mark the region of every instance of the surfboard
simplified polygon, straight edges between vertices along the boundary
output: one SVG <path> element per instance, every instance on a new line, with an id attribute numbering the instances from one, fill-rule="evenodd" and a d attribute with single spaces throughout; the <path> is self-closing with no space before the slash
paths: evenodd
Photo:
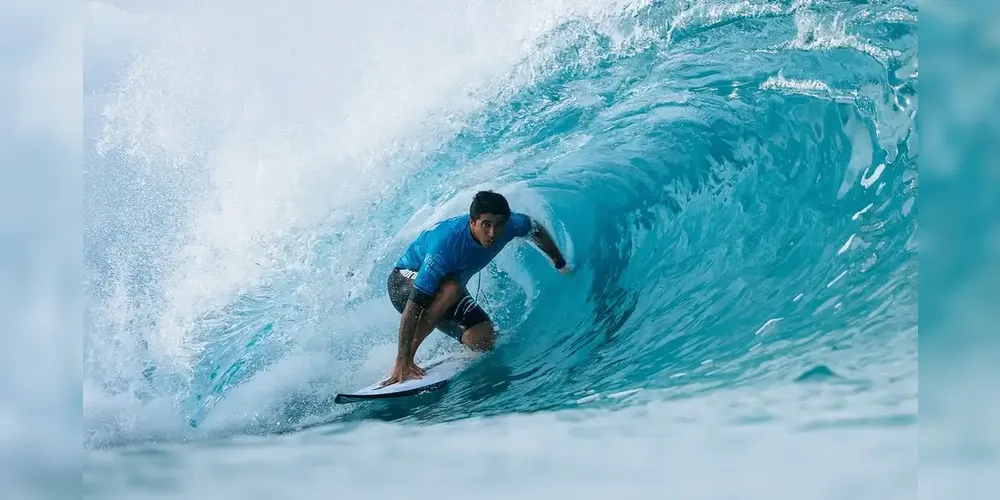
<path id="1" fill-rule="evenodd" d="M 378 381 L 358 391 L 338 394 L 333 401 L 337 404 L 351 403 L 367 400 L 393 398 L 411 396 L 427 392 L 443 389 L 451 379 L 459 373 L 473 361 L 473 357 L 458 355 L 450 355 L 423 366 L 425 374 L 422 378 L 408 380 L 402 383 L 397 383 L 379 388 L 381 381 L 388 377 L 388 373 Z"/>

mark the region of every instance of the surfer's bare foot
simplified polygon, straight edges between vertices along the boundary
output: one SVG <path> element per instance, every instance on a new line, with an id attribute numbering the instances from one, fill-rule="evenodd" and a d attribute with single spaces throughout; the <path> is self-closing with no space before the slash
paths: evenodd
<path id="1" fill-rule="evenodd" d="M 404 382 L 407 380 L 420 378 L 425 375 L 424 370 L 411 361 L 409 362 L 397 362 L 394 367 L 390 377 L 380 383 L 380 387 L 384 387 L 396 383 Z"/>

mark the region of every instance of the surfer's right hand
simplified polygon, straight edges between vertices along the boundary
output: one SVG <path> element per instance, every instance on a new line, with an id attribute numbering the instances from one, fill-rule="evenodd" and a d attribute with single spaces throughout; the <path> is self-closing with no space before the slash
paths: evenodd
<path id="1" fill-rule="evenodd" d="M 397 361 L 389 378 L 380 383 L 380 387 L 384 387 L 391 384 L 404 382 L 407 380 L 420 378 L 425 375 L 424 370 L 411 361 Z"/>

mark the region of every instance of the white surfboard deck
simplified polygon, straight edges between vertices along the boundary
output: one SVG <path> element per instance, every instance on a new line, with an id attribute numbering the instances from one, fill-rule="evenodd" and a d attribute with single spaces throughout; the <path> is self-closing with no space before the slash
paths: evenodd
<path id="1" fill-rule="evenodd" d="M 423 377 L 389 385 L 384 387 L 378 385 L 389 376 L 388 372 L 376 382 L 358 391 L 338 394 L 335 399 L 335 403 L 340 404 L 369 400 L 410 396 L 431 391 L 439 390 L 445 387 L 449 380 L 466 368 L 477 357 L 464 354 L 451 354 L 422 366 L 425 372 Z"/>

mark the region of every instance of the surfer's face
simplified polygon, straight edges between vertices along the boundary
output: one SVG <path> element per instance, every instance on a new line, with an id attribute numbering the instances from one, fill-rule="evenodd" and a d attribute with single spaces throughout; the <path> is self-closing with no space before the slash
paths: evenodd
<path id="1" fill-rule="evenodd" d="M 471 219 L 471 230 L 474 236 L 479 243 L 486 247 L 492 246 L 502 237 L 507 221 L 506 215 L 484 213 L 477 219 Z"/>

